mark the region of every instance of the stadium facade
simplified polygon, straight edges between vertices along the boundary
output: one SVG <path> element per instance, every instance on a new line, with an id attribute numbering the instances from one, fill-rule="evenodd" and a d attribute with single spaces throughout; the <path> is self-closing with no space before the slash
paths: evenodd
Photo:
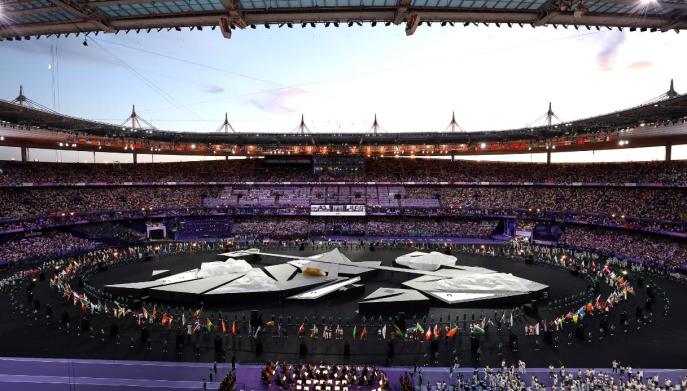
<path id="1" fill-rule="evenodd" d="M 439 132 L 424 131 L 404 133 L 380 132 L 376 116 L 368 133 L 319 133 L 308 128 L 303 118 L 294 131 L 287 133 L 247 133 L 234 131 L 227 118 L 217 132 L 210 133 L 165 131 L 156 129 L 137 115 L 134 109 L 124 125 L 115 125 L 87 120 L 57 113 L 27 98 L 22 91 L 13 101 L 0 101 L 0 132 L 3 136 L 2 145 L 20 147 L 25 161 L 27 148 L 41 148 L 85 151 L 118 152 L 164 154 L 231 156 L 360 156 L 364 158 L 398 156 L 445 156 L 491 154 L 547 153 L 549 163 L 551 152 L 579 151 L 621 148 L 630 144 L 634 147 L 662 146 L 666 148 L 666 161 L 671 159 L 671 145 L 687 144 L 687 95 L 677 94 L 671 81 L 669 91 L 636 107 L 569 122 L 553 124 L 554 114 L 549 105 L 545 125 L 511 130 L 466 132 L 460 131 L 454 115 L 445 131 Z"/>

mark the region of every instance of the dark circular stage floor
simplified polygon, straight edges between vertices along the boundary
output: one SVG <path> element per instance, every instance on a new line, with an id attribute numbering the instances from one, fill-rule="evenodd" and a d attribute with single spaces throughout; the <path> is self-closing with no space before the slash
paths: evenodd
<path id="1" fill-rule="evenodd" d="M 257 303 L 228 302 L 218 305 L 204 307 L 230 311 L 262 310 L 264 316 L 287 314 L 301 317 L 314 315 L 350 318 L 356 315 L 358 308 L 357 302 L 380 287 L 399 288 L 408 288 L 397 282 L 385 281 L 376 277 L 364 281 L 364 292 L 356 296 L 322 298 L 314 303 L 306 300 L 284 300 L 280 304 L 276 296 Z M 538 282 L 550 286 L 549 299 L 557 299 L 585 290 L 586 284 L 584 280 L 563 270 L 542 265 L 529 265 L 522 262 L 489 256 L 466 254 L 455 254 L 458 258 L 457 264 L 467 266 L 478 266 L 506 273 Z M 99 288 L 109 284 L 118 284 L 150 280 L 151 272 L 156 269 L 168 269 L 174 274 L 200 267 L 201 262 L 216 261 L 215 253 L 197 253 L 189 255 L 162 257 L 158 260 L 133 264 L 97 273 L 91 279 L 91 284 Z M 384 266 L 392 266 L 394 258 L 411 251 L 407 249 L 394 249 L 384 248 L 373 251 L 359 248 L 347 248 L 341 250 L 351 261 L 381 261 Z M 464 313 L 466 308 L 475 308 L 478 306 L 468 304 L 462 305 L 459 311 L 456 306 L 450 306 L 433 299 L 429 313 L 437 318 L 444 313 L 444 320 L 448 314 Z M 317 250 L 269 249 L 264 252 L 292 255 L 308 256 L 328 251 L 327 249 Z M 255 267 L 285 263 L 288 259 L 266 256 L 261 256 L 259 260 L 251 263 Z M 488 305 L 479 305 L 479 312 L 493 313 L 493 308 L 508 309 L 514 305 L 493 307 Z M 405 312 L 409 315 L 425 315 L 427 312 L 419 312 L 409 307 Z M 199 304 L 182 303 L 187 307 L 198 307 Z M 416 277 L 409 274 L 407 280 Z"/>
<path id="2" fill-rule="evenodd" d="M 544 367 L 552 364 L 570 367 L 608 367 L 614 358 L 636 368 L 684 368 L 687 361 L 687 313 L 680 310 L 679 305 L 687 301 L 687 286 L 658 278 L 654 284 L 663 289 L 677 308 L 665 316 L 663 311 L 664 299 L 659 298 L 654 306 L 653 322 L 637 328 L 634 318 L 634 307 L 642 306 L 647 297 L 645 289 L 637 287 L 637 294 L 620 304 L 609 318 L 611 322 L 618 322 L 617 311 L 628 310 L 632 325 L 625 334 L 619 326 L 614 336 L 606 335 L 600 341 L 597 320 L 593 317 L 584 318 L 585 327 L 593 333 L 592 343 L 575 338 L 569 346 L 565 335 L 561 335 L 559 349 L 541 342 L 539 350 L 535 349 L 535 338 L 522 336 L 524 327 L 536 320 L 526 316 L 517 318 L 513 330 L 520 335 L 520 349 L 516 352 L 509 350 L 507 333 L 491 332 L 481 338 L 482 354 L 480 362 L 471 352 L 469 336 L 464 334 L 453 340 L 439 342 L 438 365 L 449 365 L 456 353 L 463 366 L 489 365 L 498 366 L 502 358 L 509 362 L 519 359 L 525 360 L 530 367 Z M 92 317 L 91 323 L 97 334 L 93 337 L 59 329 L 55 322 L 48 326 L 43 319 L 18 313 L 5 296 L 0 301 L 0 334 L 3 340 L 0 346 L 0 356 L 9 356 L 192 361 L 197 359 L 189 343 L 180 355 L 175 354 L 173 343 L 174 332 L 156 327 L 151 330 L 152 350 L 140 347 L 138 329 L 135 322 L 120 324 L 121 344 L 108 339 L 100 340 L 99 329 L 107 330 L 113 319 L 102 315 Z M 351 340 L 350 329 L 345 329 L 345 338 L 350 344 L 350 358 L 343 355 L 345 341 L 338 341 L 295 337 L 295 330 L 291 330 L 288 338 L 273 338 L 268 334 L 261 338 L 263 354 L 256 353 L 256 341 L 250 338 L 223 336 L 225 354 L 217 355 L 212 348 L 214 340 L 211 335 L 202 335 L 197 341 L 202 347 L 199 360 L 208 361 L 236 358 L 238 362 L 263 362 L 267 360 L 301 360 L 401 365 L 434 364 L 435 360 L 428 354 L 430 343 L 400 340 L 393 341 L 394 355 L 388 356 L 389 341 L 378 340 L 372 327 L 367 341 Z M 585 289 L 586 281 L 565 271 L 546 266 L 496 257 L 457 254 L 460 264 L 486 267 L 550 285 L 552 298 L 565 296 Z M 213 254 L 198 254 L 191 256 L 170 257 L 155 261 L 129 265 L 93 275 L 91 282 L 97 286 L 114 282 L 121 283 L 148 279 L 153 268 L 180 272 L 196 267 L 203 261 L 214 260 Z M 267 303 L 260 309 L 267 320 L 271 314 L 320 315 L 360 319 L 355 315 L 356 303 L 352 300 L 325 299 L 316 305 Z M 34 289 L 34 297 L 53 306 L 57 318 L 66 309 L 75 320 L 82 316 L 77 308 L 69 305 L 43 280 Z M 381 260 L 387 265 L 398 255 L 410 250 L 380 249 L 373 251 L 343 249 L 344 254 L 355 261 Z M 471 314 L 492 316 L 495 308 L 462 308 L 446 309 L 437 304 L 428 314 L 436 319 L 450 312 L 462 319 L 464 313 L 470 320 Z M 224 307 L 227 312 L 243 313 L 252 308 L 237 303 Z M 325 251 L 311 250 L 307 251 L 283 250 L 284 252 L 308 255 Z M 169 352 L 164 353 L 161 348 L 163 339 L 171 339 Z M 545 317 L 560 315 L 560 311 L 546 310 L 539 313 Z M 307 356 L 298 355 L 301 341 L 307 346 Z M 380 285 L 382 281 L 371 281 L 366 293 Z M 271 264 L 283 261 L 266 258 L 259 263 Z M 504 345 L 503 354 L 499 355 L 498 342 Z M 128 346 L 131 337 L 136 341 L 133 349 Z M 636 282 L 637 276 L 630 275 L 630 281 Z"/>

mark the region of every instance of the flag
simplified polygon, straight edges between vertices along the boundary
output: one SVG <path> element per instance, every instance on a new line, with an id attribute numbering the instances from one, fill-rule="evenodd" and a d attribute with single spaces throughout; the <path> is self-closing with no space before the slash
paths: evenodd
<path id="1" fill-rule="evenodd" d="M 201 328 L 200 323 L 197 319 L 194 324 L 193 331 L 193 333 L 197 333 L 199 332 Z"/>
<path id="2" fill-rule="evenodd" d="M 383 339 L 387 339 L 386 338 L 387 325 L 385 324 L 382 329 L 382 335 Z"/>
<path id="3" fill-rule="evenodd" d="M 425 340 L 429 342 L 432 336 L 432 332 L 431 327 L 428 327 L 426 332 L 425 335 Z"/>
<path id="4" fill-rule="evenodd" d="M 354 327 L 352 333 L 353 339 L 355 340 L 357 332 L 357 325 L 354 325 Z"/>
<path id="5" fill-rule="evenodd" d="M 223 318 L 221 321 L 221 328 L 222 334 L 227 334 L 227 329 L 226 324 Z"/>
<path id="6" fill-rule="evenodd" d="M 395 330 L 394 331 L 396 336 L 399 337 L 403 337 L 403 333 L 399 327 L 397 326 L 399 325 L 394 325 Z"/>
<path id="7" fill-rule="evenodd" d="M 232 336 L 236 336 L 238 333 L 238 329 L 234 320 L 232 323 L 231 330 L 231 332 Z"/>
<path id="8" fill-rule="evenodd" d="M 299 326 L 298 331 L 298 335 L 304 335 L 305 333 L 305 324 L 303 323 Z"/>
<path id="9" fill-rule="evenodd" d="M 170 329 L 173 318 L 169 315 L 170 314 L 164 313 L 161 320 L 161 326 L 163 326 L 168 325 Z"/>
<path id="10" fill-rule="evenodd" d="M 142 309 L 142 314 L 144 318 L 144 319 L 148 320 L 149 318 L 149 314 L 146 308 L 144 306 Z"/>
<path id="11" fill-rule="evenodd" d="M 439 327 L 438 324 L 435 324 L 434 331 L 433 333 L 435 338 L 439 338 L 441 332 Z"/>
<path id="12" fill-rule="evenodd" d="M 360 341 L 363 341 L 365 338 L 367 334 L 367 330 L 366 327 L 363 327 L 363 328 L 360 335 Z"/>
<path id="13" fill-rule="evenodd" d="M 511 310 L 510 317 L 510 322 L 509 322 L 511 329 L 513 326 L 513 313 Z"/>
<path id="14" fill-rule="evenodd" d="M 540 329 L 539 324 L 538 322 L 535 326 L 535 334 L 538 336 L 540 333 Z"/>
<path id="15" fill-rule="evenodd" d="M 209 318 L 206 318 L 206 328 L 208 332 L 211 332 L 214 326 L 212 322 Z"/>
<path id="16" fill-rule="evenodd" d="M 185 312 L 184 310 L 182 313 L 182 321 L 181 319 L 182 326 L 185 326 L 186 325 Z"/>
<path id="17" fill-rule="evenodd" d="M 157 316 L 157 312 L 156 305 L 154 305 L 152 313 L 152 319 L 155 320 Z"/>
<path id="18" fill-rule="evenodd" d="M 201 316 L 202 312 L 202 307 L 201 309 L 197 309 L 197 310 L 193 312 L 193 317 L 198 318 Z"/>
<path id="19" fill-rule="evenodd" d="M 425 332 L 424 328 L 418 323 L 416 323 L 416 331 L 420 331 L 419 332 L 424 334 Z"/>
<path id="20" fill-rule="evenodd" d="M 456 335 L 458 331 L 458 327 L 454 327 L 447 331 L 446 336 L 448 337 L 452 337 L 456 336 Z"/>

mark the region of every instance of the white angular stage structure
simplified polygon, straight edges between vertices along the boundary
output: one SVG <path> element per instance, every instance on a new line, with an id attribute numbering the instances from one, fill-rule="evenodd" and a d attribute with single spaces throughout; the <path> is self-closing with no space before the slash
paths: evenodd
<path id="1" fill-rule="evenodd" d="M 477 305 L 518 302 L 540 297 L 547 293 L 548 286 L 509 274 L 483 268 L 457 265 L 455 256 L 438 253 L 413 252 L 396 258 L 395 263 L 401 267 L 384 266 L 376 261 L 353 262 L 337 249 L 324 253 L 306 257 L 261 252 L 258 248 L 218 254 L 225 261 L 203 262 L 199 268 L 172 275 L 166 270 L 153 271 L 153 280 L 132 283 L 107 285 L 106 290 L 117 295 L 136 296 L 171 301 L 231 302 L 236 299 L 247 301 L 281 298 L 289 300 L 311 301 L 338 294 L 364 291 L 365 282 L 374 279 L 375 283 L 382 286 L 358 301 L 360 312 L 384 312 L 429 307 L 432 303 L 446 305 Z M 262 255 L 284 259 L 285 263 L 261 267 L 252 266 L 247 260 L 253 260 Z"/>
<path id="2" fill-rule="evenodd" d="M 448 255 L 437 252 L 426 253 L 424 252 L 416 251 L 411 253 L 400 256 L 395 259 L 396 264 L 417 270 L 434 271 L 438 270 L 443 266 L 455 266 L 457 259 L 455 256 Z"/>

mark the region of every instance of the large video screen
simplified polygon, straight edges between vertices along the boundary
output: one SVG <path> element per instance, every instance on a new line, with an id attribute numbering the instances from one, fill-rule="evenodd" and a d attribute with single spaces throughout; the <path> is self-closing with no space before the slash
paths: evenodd
<path id="1" fill-rule="evenodd" d="M 310 214 L 312 216 L 365 216 L 366 212 L 365 205 L 311 205 L 311 209 Z"/>

